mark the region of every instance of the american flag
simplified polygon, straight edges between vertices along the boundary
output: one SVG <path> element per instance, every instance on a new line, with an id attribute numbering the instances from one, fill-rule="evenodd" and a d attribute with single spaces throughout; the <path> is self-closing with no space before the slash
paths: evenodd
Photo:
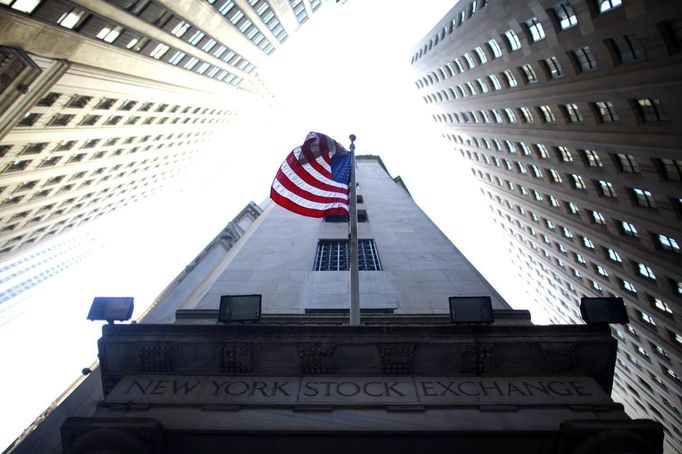
<path id="1" fill-rule="evenodd" d="M 314 132 L 310 132 L 301 146 L 294 149 L 282 164 L 273 182 L 270 196 L 273 201 L 288 210 L 304 216 L 315 217 L 321 217 L 337 214 L 347 214 L 349 210 L 349 192 L 351 165 L 351 154 L 340 144 L 326 135 Z"/>

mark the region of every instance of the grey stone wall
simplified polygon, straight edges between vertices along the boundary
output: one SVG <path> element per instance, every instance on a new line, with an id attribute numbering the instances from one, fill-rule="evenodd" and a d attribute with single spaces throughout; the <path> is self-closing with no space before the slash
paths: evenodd
<path id="1" fill-rule="evenodd" d="M 403 187 L 392 179 L 379 159 L 374 157 L 360 157 L 358 161 L 357 179 L 360 185 L 358 192 L 365 200 L 358 207 L 367 211 L 369 222 L 359 224 L 359 239 L 375 239 L 383 271 L 360 271 L 361 308 L 382 308 L 395 309 L 397 313 L 431 313 L 448 312 L 448 296 L 491 295 L 495 309 L 509 308 L 507 304 L 415 203 Z M 326 223 L 320 219 L 302 217 L 275 206 L 263 213 L 262 220 L 248 240 L 196 306 L 201 309 L 218 308 L 220 295 L 258 293 L 263 295 L 263 311 L 267 313 L 298 313 L 315 308 L 348 308 L 349 272 L 313 271 L 318 239 L 347 239 L 347 225 L 343 223 Z"/>

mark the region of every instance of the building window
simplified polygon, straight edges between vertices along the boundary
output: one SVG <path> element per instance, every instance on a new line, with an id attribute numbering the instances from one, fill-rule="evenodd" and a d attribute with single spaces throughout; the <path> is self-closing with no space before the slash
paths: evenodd
<path id="1" fill-rule="evenodd" d="M 585 46 L 577 49 L 573 51 L 573 55 L 575 58 L 582 72 L 588 72 L 597 69 L 597 61 L 589 47 Z"/>
<path id="2" fill-rule="evenodd" d="M 653 122 L 667 121 L 669 118 L 663 113 L 661 109 L 660 102 L 658 99 L 645 98 L 643 99 L 637 99 L 636 102 L 641 120 L 646 123 Z"/>
<path id="3" fill-rule="evenodd" d="M 666 180 L 673 181 L 682 181 L 682 160 L 670 159 L 658 159 L 659 168 L 661 169 Z"/>
<path id="4" fill-rule="evenodd" d="M 78 125 L 85 126 L 91 126 L 95 124 L 102 117 L 99 115 L 86 115 L 81 121 Z"/>
<path id="5" fill-rule="evenodd" d="M 511 51 L 515 51 L 521 48 L 521 44 L 519 39 L 516 33 L 511 29 L 509 29 L 504 34 L 506 38 L 509 47 Z"/>
<path id="6" fill-rule="evenodd" d="M 12 3 L 12 0 L 5 0 L 0 3 L 6 5 L 10 5 L 11 3 L 11 8 L 28 14 L 31 14 L 36 7 L 40 4 L 42 0 L 17 0 Z"/>
<path id="7" fill-rule="evenodd" d="M 516 117 L 514 113 L 511 108 L 505 108 L 504 110 L 507 117 L 509 123 L 516 123 L 517 121 Z"/>
<path id="8" fill-rule="evenodd" d="M 620 221 L 620 228 L 623 233 L 624 234 L 633 237 L 638 238 L 639 236 L 638 232 L 636 228 L 633 224 L 626 221 Z"/>
<path id="9" fill-rule="evenodd" d="M 570 213 L 571 214 L 575 215 L 579 215 L 579 207 L 573 202 L 569 202 L 565 204 L 567 208 Z"/>
<path id="10" fill-rule="evenodd" d="M 633 188 L 632 191 L 637 205 L 641 207 L 650 208 L 655 208 L 656 206 L 652 193 L 650 191 L 636 188 Z"/>
<path id="11" fill-rule="evenodd" d="M 505 70 L 502 74 L 504 75 L 507 81 L 507 84 L 510 88 L 515 87 L 518 85 L 516 80 L 514 76 L 510 70 Z"/>
<path id="12" fill-rule="evenodd" d="M 633 155 L 624 154 L 619 152 L 616 156 L 618 165 L 620 169 L 623 173 L 639 173 L 639 168 L 635 159 Z"/>
<path id="13" fill-rule="evenodd" d="M 21 155 L 33 155 L 41 153 L 44 150 L 48 144 L 47 142 L 44 142 L 40 143 L 35 143 L 29 144 L 18 154 Z"/>
<path id="14" fill-rule="evenodd" d="M 562 179 L 559 173 L 554 169 L 549 168 L 551 169 L 547 169 L 547 171 L 550 176 L 550 180 L 555 183 L 561 183 Z"/>
<path id="15" fill-rule="evenodd" d="M 493 86 L 495 91 L 498 91 L 502 89 L 502 87 L 498 79 L 495 75 L 492 74 L 488 76 Z"/>
<path id="16" fill-rule="evenodd" d="M 580 112 L 577 104 L 566 104 L 564 107 L 570 123 L 578 123 L 583 121 L 583 118 Z"/>
<path id="17" fill-rule="evenodd" d="M 540 22 L 534 17 L 525 22 L 529 33 L 533 42 L 537 42 L 543 40 L 545 37 L 545 33 L 543 28 Z"/>
<path id="18" fill-rule="evenodd" d="M 679 253 L 680 251 L 680 247 L 677 241 L 673 238 L 662 234 L 658 234 L 658 243 L 660 247 L 664 250 Z"/>
<path id="19" fill-rule="evenodd" d="M 68 114 L 58 114 L 53 117 L 52 118 L 48 124 L 50 126 L 67 126 L 70 122 L 75 116 L 76 115 Z"/>
<path id="20" fill-rule="evenodd" d="M 474 49 L 474 51 L 476 54 L 480 63 L 483 64 L 487 62 L 487 58 L 482 48 L 479 46 Z"/>
<path id="21" fill-rule="evenodd" d="M 583 246 L 589 249 L 595 249 L 595 246 L 593 242 L 590 238 L 586 237 L 582 237 Z"/>
<path id="22" fill-rule="evenodd" d="M 100 109 L 107 110 L 113 106 L 113 105 L 117 100 L 113 98 L 102 98 L 96 106 L 95 109 Z"/>
<path id="23" fill-rule="evenodd" d="M 179 21 L 171 31 L 172 34 L 177 37 L 182 37 L 190 27 L 190 24 L 184 21 Z"/>
<path id="24" fill-rule="evenodd" d="M 639 39 L 633 34 L 629 34 L 613 38 L 611 41 L 613 44 L 617 53 L 618 59 L 620 63 L 627 63 L 642 59 L 644 58 L 644 49 Z"/>
<path id="25" fill-rule="evenodd" d="M 631 293 L 636 294 L 637 290 L 635 286 L 631 282 L 624 280 L 621 279 L 621 284 L 623 289 Z M 655 323 L 653 323 L 653 319 L 650 320 L 652 320 L 651 324 L 655 326 Z"/>
<path id="26" fill-rule="evenodd" d="M 173 65 L 176 65 L 184 58 L 186 54 L 184 52 L 180 51 L 176 51 L 176 52 L 167 62 Z"/>
<path id="27" fill-rule="evenodd" d="M 587 261 L 585 260 L 581 254 L 577 253 L 574 254 L 576 262 L 584 266 L 588 265 L 587 264 Z"/>
<path id="28" fill-rule="evenodd" d="M 553 56 L 543 60 L 543 63 L 548 74 L 550 78 L 555 79 L 553 78 L 558 78 L 562 76 L 562 70 L 557 58 Z"/>
<path id="29" fill-rule="evenodd" d="M 598 180 L 598 186 L 602 195 L 606 197 L 615 198 L 617 198 L 617 194 L 614 187 L 612 183 L 606 181 L 600 180 Z"/>
<path id="30" fill-rule="evenodd" d="M 575 13 L 572 7 L 568 1 L 564 1 L 553 8 L 556 17 L 560 27 L 563 30 L 573 27 L 577 24 L 577 18 Z"/>
<path id="31" fill-rule="evenodd" d="M 534 119 L 532 113 L 528 107 L 523 106 L 519 108 L 524 118 L 527 123 L 533 123 Z M 525 143 L 521 142 L 525 152 L 527 150 L 529 151 L 528 152 L 524 154 L 529 155 L 531 155 L 530 151 Z"/>
<path id="32" fill-rule="evenodd" d="M 562 227 L 562 232 L 565 237 L 569 239 L 573 239 L 574 237 L 573 233 L 572 232 L 569 228 L 565 227 Z"/>
<path id="33" fill-rule="evenodd" d="M 585 190 L 587 188 L 583 179 L 580 175 L 572 174 L 571 173 L 572 183 L 573 181 L 573 186 L 577 189 Z"/>
<path id="34" fill-rule="evenodd" d="M 602 167 L 603 165 L 596 151 L 587 149 L 581 151 L 582 152 L 586 165 L 590 167 Z"/>
<path id="35" fill-rule="evenodd" d="M 622 260 L 618 252 L 612 249 L 608 249 L 607 252 L 608 258 L 612 261 L 619 263 L 622 263 Z"/>
<path id="36" fill-rule="evenodd" d="M 349 269 L 349 244 L 347 240 L 321 240 L 318 244 L 314 269 L 316 271 L 343 271 Z M 378 254 L 374 240 L 358 240 L 358 254 L 359 270 L 364 271 L 380 271 L 381 267 Z"/>
<path id="37" fill-rule="evenodd" d="M 494 56 L 494 58 L 498 58 L 502 56 L 502 52 L 500 47 L 498 43 L 497 43 L 495 39 L 492 39 L 487 42 L 487 44 L 491 52 Z"/>
<path id="38" fill-rule="evenodd" d="M 598 8 L 598 9 L 600 13 L 604 13 L 616 8 L 622 6 L 622 0 L 597 0 Z"/>
<path id="39" fill-rule="evenodd" d="M 641 311 L 637 311 L 640 319 L 641 320 L 651 326 L 656 326 L 656 324 L 655 320 L 652 316 L 645 312 Z M 626 282 L 628 281 L 623 281 Z"/>
<path id="40" fill-rule="evenodd" d="M 538 150 L 538 154 L 540 159 L 548 159 L 551 157 L 550 156 L 549 152 L 544 144 L 536 144 L 536 146 Z"/>
<path id="41" fill-rule="evenodd" d="M 595 211 L 591 211 L 591 216 L 592 214 L 593 222 L 596 224 L 603 225 L 607 224 L 604 216 L 601 212 Z"/>
<path id="42" fill-rule="evenodd" d="M 619 118 L 615 111 L 614 107 L 612 103 L 608 101 L 602 101 L 594 103 L 600 118 L 602 122 L 614 122 L 619 120 Z"/>
<path id="43" fill-rule="evenodd" d="M 18 126 L 27 127 L 33 126 L 38 120 L 41 116 L 41 114 L 35 113 L 26 113 L 23 118 L 19 121 Z"/>
<path id="44" fill-rule="evenodd" d="M 5 173 L 20 171 L 21 171 L 25 170 L 32 161 L 30 160 L 15 160 L 5 167 L 3 171 Z"/>
<path id="45" fill-rule="evenodd" d="M 103 27 L 100 31 L 96 36 L 97 38 L 109 43 L 113 43 L 123 31 L 123 26 L 114 26 L 108 25 L 110 26 Z"/>
<path id="46" fill-rule="evenodd" d="M 348 223 L 348 215 L 344 214 L 342 215 L 330 215 L 324 217 L 324 222 L 329 223 Z M 367 210 L 358 210 L 357 217 L 359 223 L 364 223 L 368 222 L 367 214 Z"/>
<path id="47" fill-rule="evenodd" d="M 656 277 L 652 269 L 648 266 L 642 263 L 637 263 L 637 269 L 640 276 L 644 277 L 651 280 L 656 280 Z"/>
<path id="48" fill-rule="evenodd" d="M 73 8 L 68 11 L 62 14 L 60 18 L 58 19 L 57 24 L 68 29 L 73 29 L 79 25 L 88 14 L 83 10 L 78 8 Z"/>
<path id="49" fill-rule="evenodd" d="M 573 162 L 573 156 L 570 151 L 566 147 L 562 146 L 558 146 L 556 149 L 559 156 L 559 160 L 563 162 Z"/>
<path id="50" fill-rule="evenodd" d="M 150 52 L 149 56 L 157 60 L 163 57 L 170 48 L 166 45 L 162 43 L 160 43 Z"/>
<path id="51" fill-rule="evenodd" d="M 536 83 L 538 80 L 535 72 L 530 64 L 526 64 L 521 67 L 521 69 L 526 79 L 526 82 L 530 84 L 531 83 Z"/>
<path id="52" fill-rule="evenodd" d="M 48 107 L 52 106 L 61 95 L 60 93 L 52 92 L 50 92 L 40 100 L 36 105 L 44 107 Z"/>
<path id="53" fill-rule="evenodd" d="M 652 305 L 658 310 L 668 315 L 672 315 L 673 312 L 669 304 L 657 298 L 652 298 Z M 668 356 L 663 349 L 658 346 L 657 352 L 663 356 L 668 357 Z M 658 349 L 660 348 L 660 352 Z"/>
<path id="54" fill-rule="evenodd" d="M 543 116 L 545 122 L 549 123 L 553 123 L 557 121 L 549 105 L 542 105 L 544 106 L 539 106 L 539 108 Z"/>

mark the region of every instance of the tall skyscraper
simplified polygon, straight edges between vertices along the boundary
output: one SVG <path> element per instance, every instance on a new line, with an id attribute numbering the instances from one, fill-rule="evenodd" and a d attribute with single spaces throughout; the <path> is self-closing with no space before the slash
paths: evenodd
<path id="1" fill-rule="evenodd" d="M 523 2 L 474 0 L 458 3 L 414 49 L 411 58 L 417 89 L 432 111 L 433 118 L 471 171 L 491 209 L 492 216 L 509 238 L 511 252 L 530 296 L 545 308 L 555 323 L 579 323 L 578 302 L 582 296 L 623 296 L 632 322 L 612 329 L 620 344 L 613 394 L 631 415 L 658 419 L 665 427 L 667 452 L 682 452 L 682 379 L 682 310 L 682 262 L 680 254 L 682 207 L 682 79 L 682 11 L 678 3 L 617 0 L 549 0 Z"/>
<path id="2" fill-rule="evenodd" d="M 138 324 L 104 326 L 99 344 L 100 365 L 16 447 L 16 452 L 51 452 L 61 448 L 67 454 L 102 450 L 115 453 L 188 453 L 251 452 L 292 452 L 349 451 L 388 453 L 426 449 L 430 452 L 589 453 L 609 452 L 625 443 L 634 454 L 653 454 L 661 451 L 663 432 L 657 422 L 632 420 L 609 398 L 617 343 L 606 326 L 532 326 L 528 311 L 510 311 L 506 303 L 417 206 L 400 178 L 392 179 L 378 156 L 357 158 L 360 255 L 361 327 L 348 324 L 348 225 L 343 215 L 321 219 L 300 217 L 272 203 L 262 208 L 249 204 L 164 291 Z M 461 303 L 475 309 L 462 320 Z"/>
<path id="3" fill-rule="evenodd" d="M 199 157 L 220 130 L 246 106 L 270 95 L 256 69 L 323 4 L 320 0 L 267 1 L 195 0 L 187 2 L 146 0 L 78 1 L 46 0 L 8 0 L 0 4 L 0 260 L 161 189 Z"/>

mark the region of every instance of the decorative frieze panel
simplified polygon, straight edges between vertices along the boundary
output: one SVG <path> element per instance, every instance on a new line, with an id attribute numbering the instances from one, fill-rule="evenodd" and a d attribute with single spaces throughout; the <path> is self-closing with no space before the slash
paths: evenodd
<path id="1" fill-rule="evenodd" d="M 298 354 L 302 373 L 307 374 L 324 374 L 329 373 L 330 369 L 331 359 L 335 351 L 336 345 L 327 343 L 306 343 L 297 345 Z"/>
<path id="2" fill-rule="evenodd" d="M 396 344 L 379 344 L 378 346 L 382 373 L 387 374 L 410 374 L 414 372 L 414 356 L 415 344 L 398 343 Z"/>
<path id="3" fill-rule="evenodd" d="M 495 370 L 496 367 L 495 344 L 482 344 L 476 343 L 464 345 L 461 349 L 461 372 L 466 373 L 473 373 L 476 375 L 480 375 L 485 373 L 489 373 Z"/>
<path id="4" fill-rule="evenodd" d="M 225 373 L 248 373 L 254 371 L 255 357 L 255 347 L 253 343 L 249 343 L 235 342 L 218 345 L 221 365 L 221 371 Z"/>
<path id="5" fill-rule="evenodd" d="M 173 370 L 174 366 L 174 356 L 173 351 L 174 344 L 170 343 L 140 343 L 137 347 L 140 366 L 142 371 L 147 372 L 169 372 Z"/>
<path id="6" fill-rule="evenodd" d="M 541 344 L 540 366 L 542 371 L 555 373 L 560 372 L 570 371 L 574 366 L 576 352 L 575 348 L 575 344 Z"/>

